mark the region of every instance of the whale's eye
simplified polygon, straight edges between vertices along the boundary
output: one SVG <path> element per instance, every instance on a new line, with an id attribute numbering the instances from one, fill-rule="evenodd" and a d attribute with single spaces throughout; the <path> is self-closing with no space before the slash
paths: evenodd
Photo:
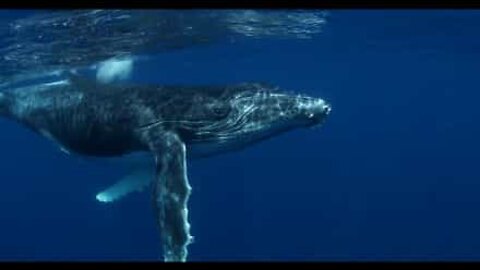
<path id="1" fill-rule="evenodd" d="M 224 104 L 220 103 L 214 103 L 216 104 L 212 104 L 210 107 L 212 114 L 213 114 L 217 117 L 224 117 L 228 114 L 230 110 L 228 106 Z"/>

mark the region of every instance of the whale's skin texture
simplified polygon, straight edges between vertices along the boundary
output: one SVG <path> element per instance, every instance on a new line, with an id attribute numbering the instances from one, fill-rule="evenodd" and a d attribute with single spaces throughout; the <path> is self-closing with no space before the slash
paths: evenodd
<path id="1" fill-rule="evenodd" d="M 192 241 L 188 219 L 188 200 L 192 189 L 188 180 L 187 160 L 193 158 L 206 157 L 240 149 L 269 138 L 294 129 L 322 125 L 332 108 L 323 99 L 291 94 L 264 83 L 243 83 L 228 85 L 145 85 L 101 83 L 72 74 L 66 79 L 54 82 L 32 85 L 0 92 L 0 115 L 12 120 L 55 142 L 65 152 L 84 157 L 113 159 L 138 153 L 148 156 L 151 163 L 152 179 L 136 182 L 129 178 L 100 194 L 100 200 L 109 201 L 127 194 L 130 190 L 142 188 L 151 182 L 152 200 L 162 243 L 164 261 L 187 261 L 188 246 Z"/>

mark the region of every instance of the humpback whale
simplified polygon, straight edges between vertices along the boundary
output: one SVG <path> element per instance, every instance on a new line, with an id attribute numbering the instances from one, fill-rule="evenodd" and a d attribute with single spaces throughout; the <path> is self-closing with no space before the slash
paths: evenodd
<path id="1" fill-rule="evenodd" d="M 133 191 L 150 187 L 154 212 L 159 231 L 164 262 L 186 262 L 188 254 L 188 245 L 192 243 L 188 218 L 188 200 L 192 190 L 188 180 L 187 165 L 189 159 L 212 156 L 225 152 L 238 150 L 290 130 L 305 127 L 321 126 L 331 111 L 331 106 L 323 99 L 289 93 L 271 85 L 251 82 L 226 85 L 168 85 L 106 84 L 72 74 L 65 79 L 49 83 L 37 84 L 0 92 L 0 115 L 12 120 L 53 141 L 67 153 L 84 157 L 105 158 L 119 158 L 133 155 L 138 157 L 132 172 L 110 187 L 97 194 L 97 201 L 111 202 Z"/>

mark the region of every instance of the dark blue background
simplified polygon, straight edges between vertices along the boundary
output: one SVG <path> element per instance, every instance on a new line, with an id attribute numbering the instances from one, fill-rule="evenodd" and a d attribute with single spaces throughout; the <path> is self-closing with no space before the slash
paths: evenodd
<path id="1" fill-rule="evenodd" d="M 414 260 L 480 259 L 480 225 L 479 116 L 480 11 L 342 11 L 331 11 L 324 33 L 312 40 L 252 40 L 231 44 L 220 44 L 161 54 L 154 62 L 137 65 L 133 79 L 170 83 L 235 83 L 245 81 L 267 81 L 293 91 L 319 96 L 332 102 L 332 114 L 321 129 L 293 131 L 239 152 L 191 162 L 188 170 L 193 191 L 190 201 L 190 217 L 195 243 L 190 246 L 190 260 Z M 123 174 L 117 170 L 68 158 L 49 142 L 14 123 L 1 120 L 0 260 L 152 260 L 160 258 L 160 249 L 148 192 L 134 194 L 114 204 L 102 204 L 95 201 L 95 194 Z"/>

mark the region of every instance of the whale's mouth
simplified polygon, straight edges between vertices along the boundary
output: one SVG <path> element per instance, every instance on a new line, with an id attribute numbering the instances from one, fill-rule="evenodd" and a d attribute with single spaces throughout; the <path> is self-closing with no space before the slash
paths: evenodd
<path id="1" fill-rule="evenodd" d="M 327 103 L 327 104 L 324 105 L 324 111 L 325 115 L 329 115 L 332 109 L 331 105 Z"/>

